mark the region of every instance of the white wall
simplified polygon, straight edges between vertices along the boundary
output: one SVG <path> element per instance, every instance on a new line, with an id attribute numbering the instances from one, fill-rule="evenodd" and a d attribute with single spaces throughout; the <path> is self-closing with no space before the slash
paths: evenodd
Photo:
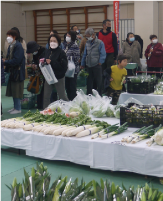
<path id="1" fill-rule="evenodd" d="M 26 28 L 26 17 L 25 12 L 22 12 L 22 8 L 21 4 L 15 3 L 7 3 L 1 2 L 1 48 L 3 52 L 4 42 L 6 38 L 6 35 L 7 31 L 14 27 L 17 27 L 20 31 L 21 35 L 25 40 L 27 35 Z"/>
<path id="2" fill-rule="evenodd" d="M 37 10 L 45 9 L 60 8 L 77 7 L 91 6 L 106 5 L 113 5 L 113 1 L 49 1 L 34 1 L 30 2 L 23 2 L 22 6 L 22 10 L 24 11 Z M 135 2 L 133 1 L 121 1 L 121 4 L 132 4 Z"/>
<path id="3" fill-rule="evenodd" d="M 158 2 L 148 1 L 135 1 L 134 4 L 134 10 L 135 28 L 135 33 L 139 35 L 140 35 L 143 40 L 144 44 L 143 51 L 143 55 L 144 57 L 144 52 L 149 44 L 150 44 L 149 36 L 152 34 L 154 34 L 158 35 L 158 15 L 159 17 L 158 8 Z"/>

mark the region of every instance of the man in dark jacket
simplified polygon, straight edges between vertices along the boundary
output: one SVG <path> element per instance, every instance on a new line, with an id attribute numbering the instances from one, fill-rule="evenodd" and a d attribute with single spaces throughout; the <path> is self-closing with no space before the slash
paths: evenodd
<path id="1" fill-rule="evenodd" d="M 29 53 L 27 54 L 31 53 L 33 54 L 32 67 L 35 72 L 39 71 L 39 59 L 40 59 L 42 54 L 44 53 L 45 49 L 44 47 L 40 46 L 34 41 L 31 41 L 27 43 L 27 49 L 26 53 Z M 37 95 L 37 108 L 39 109 L 43 109 L 43 88 L 45 87 L 42 87 L 42 89 L 39 95 Z"/>
<path id="2" fill-rule="evenodd" d="M 118 53 L 118 49 L 117 38 L 115 33 L 111 31 L 111 21 L 107 19 L 103 21 L 103 30 L 102 28 L 98 34 L 97 32 L 97 35 L 98 39 L 102 40 L 105 46 L 105 50 L 107 55 L 106 58 L 105 62 L 102 67 L 103 67 L 103 70 L 107 69 L 105 68 L 110 68 L 112 65 L 116 63 L 116 61 Z"/>
<path id="3" fill-rule="evenodd" d="M 1 59 L 1 86 L 5 81 L 4 68 L 4 66 L 2 58 Z M 2 102 L 1 105 L 1 117 L 3 115 L 2 110 Z"/>

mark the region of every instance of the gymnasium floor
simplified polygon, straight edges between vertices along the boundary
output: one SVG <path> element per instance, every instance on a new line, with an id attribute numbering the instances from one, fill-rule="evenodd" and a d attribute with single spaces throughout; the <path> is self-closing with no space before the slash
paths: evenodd
<path id="1" fill-rule="evenodd" d="M 23 169 L 26 168 L 27 172 L 31 172 L 31 167 L 36 167 L 36 163 L 43 162 L 48 168 L 49 174 L 50 172 L 52 177 L 51 181 L 54 181 L 59 175 L 71 177 L 74 179 L 77 177 L 80 179 L 84 179 L 87 182 L 94 179 L 100 182 L 100 178 L 108 179 L 112 182 L 113 181 L 117 185 L 122 185 L 122 183 L 127 187 L 133 184 L 136 188 L 138 185 L 143 186 L 147 182 L 154 186 L 156 188 L 163 192 L 163 185 L 159 184 L 159 179 L 155 177 L 150 177 L 144 178 L 146 176 L 133 173 L 123 172 L 115 172 L 100 170 L 91 169 L 87 166 L 78 165 L 70 162 L 60 161 L 53 161 L 43 160 L 38 158 L 30 157 L 25 155 L 25 151 L 21 151 L 20 155 L 17 154 L 17 150 L 5 148 L 6 149 L 1 150 L 1 201 L 7 201 L 11 200 L 10 193 L 8 189 L 4 184 L 11 185 L 15 176 L 20 183 L 24 177 Z M 2 86 L 1 89 L 1 98 L 2 102 L 3 112 L 2 120 L 9 118 L 19 116 L 17 115 L 10 115 L 7 111 L 13 107 L 13 103 L 12 99 L 5 96 L 6 87 Z M 22 110 L 22 114 L 18 115 L 21 116 L 27 112 L 27 110 Z M 30 111 L 35 111 L 35 109 Z M 27 84 L 27 80 L 25 83 Z"/>

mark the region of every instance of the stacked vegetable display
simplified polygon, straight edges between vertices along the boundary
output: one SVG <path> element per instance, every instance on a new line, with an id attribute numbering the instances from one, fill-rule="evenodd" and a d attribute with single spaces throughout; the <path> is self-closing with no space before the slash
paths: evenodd
<path id="1" fill-rule="evenodd" d="M 77 117 L 71 118 L 73 117 L 68 117 L 64 115 L 57 113 L 50 115 L 49 114 L 45 115 L 37 111 L 33 114 L 30 110 L 22 117 L 20 117 L 2 121 L 1 124 L 2 127 L 11 128 L 22 128 L 26 131 L 31 131 L 42 132 L 45 134 L 58 136 L 59 135 L 71 137 L 70 136 L 82 137 L 96 133 L 110 126 L 109 124 L 103 121 L 92 121 L 91 118 L 83 114 L 79 114 Z"/>
<path id="2" fill-rule="evenodd" d="M 134 105 L 129 107 L 130 106 L 121 107 L 120 123 L 122 124 L 126 122 L 128 123 L 129 127 L 132 127 L 139 128 L 143 126 L 147 126 L 154 125 L 154 127 L 159 126 L 163 121 L 163 106 L 161 105 L 153 106 L 155 105 L 141 105 L 143 106 L 138 105 Z"/>
<path id="3" fill-rule="evenodd" d="M 127 79 L 127 91 L 128 93 L 141 94 L 146 94 L 154 92 L 154 86 L 156 85 L 157 81 L 157 80 L 156 76 L 144 75 L 137 75 L 139 76 L 135 76 L 129 77 Z"/>
<path id="4" fill-rule="evenodd" d="M 119 185 L 115 186 L 114 182 L 110 183 L 107 179 L 105 182 L 102 178 L 100 181 L 100 184 L 94 180 L 87 184 L 82 180 L 78 185 L 78 179 L 72 180 L 72 178 L 68 179 L 67 176 L 63 178 L 60 176 L 54 181 L 50 188 L 51 177 L 47 169 L 42 162 L 39 166 L 37 163 L 37 167 L 35 170 L 34 166 L 31 171 L 31 176 L 24 170 L 24 174 L 25 178 L 22 183 L 18 183 L 15 177 L 13 181 L 13 184 L 9 186 L 5 185 L 11 190 L 11 200 L 14 201 L 20 201 L 18 200 L 24 201 L 28 200 L 33 201 L 124 201 L 128 200 L 139 201 L 137 200 L 146 201 L 163 201 L 163 193 L 152 187 L 147 184 L 143 187 L 139 185 L 137 189 L 134 189 L 134 186 L 130 186 L 127 190 L 122 183 L 122 187 L 118 186 Z"/>
<path id="5" fill-rule="evenodd" d="M 163 95 L 163 82 L 161 82 L 155 86 L 155 89 L 154 94 L 159 95 Z"/>

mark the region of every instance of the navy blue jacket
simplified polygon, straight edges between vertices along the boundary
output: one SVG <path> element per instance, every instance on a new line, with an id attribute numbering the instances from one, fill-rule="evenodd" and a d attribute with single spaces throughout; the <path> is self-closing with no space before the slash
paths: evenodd
<path id="1" fill-rule="evenodd" d="M 1 60 L 1 83 L 2 85 L 5 81 L 4 69 L 4 65 L 2 59 Z"/>
<path id="2" fill-rule="evenodd" d="M 13 50 L 13 55 L 12 59 L 8 60 L 6 60 L 4 64 L 6 67 L 10 67 L 8 66 L 12 67 L 16 66 L 21 65 L 20 72 L 20 81 L 26 80 L 25 79 L 25 60 L 24 51 L 22 47 L 22 44 L 19 42 L 17 40 Z M 10 53 L 10 46 L 9 46 L 7 54 L 7 58 Z"/>

